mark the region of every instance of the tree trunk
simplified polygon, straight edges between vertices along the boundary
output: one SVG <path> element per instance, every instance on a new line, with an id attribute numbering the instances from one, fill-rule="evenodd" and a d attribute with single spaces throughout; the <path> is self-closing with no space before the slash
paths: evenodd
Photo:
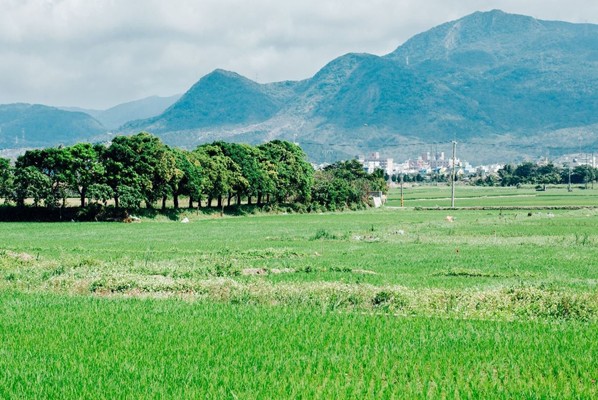
<path id="1" fill-rule="evenodd" d="M 231 200 L 233 197 L 232 193 L 231 195 L 230 193 L 228 196 L 227 202 L 227 206 L 230 207 L 231 205 Z"/>
<path id="2" fill-rule="evenodd" d="M 198 208 L 201 208 L 202 207 L 202 203 L 201 198 L 200 196 L 198 199 Z"/>
<path id="3" fill-rule="evenodd" d="M 119 197 L 117 196 L 114 197 L 115 204 L 115 208 L 117 208 L 118 210 L 119 206 Z"/>
<path id="4" fill-rule="evenodd" d="M 189 199 L 189 203 L 188 207 L 189 209 L 193 209 L 193 199 L 190 195 Z"/>
<path id="5" fill-rule="evenodd" d="M 81 190 L 80 195 L 80 204 L 81 208 L 85 207 L 86 193 L 86 191 L 85 190 Z"/>
<path id="6" fill-rule="evenodd" d="M 207 200 L 207 204 L 210 209 L 212 207 L 212 203 L 213 199 L 211 196 L 208 196 Z"/>
<path id="7" fill-rule="evenodd" d="M 166 208 L 167 196 L 165 195 L 163 196 L 162 197 L 162 209 L 163 211 L 167 209 Z"/>
<path id="8" fill-rule="evenodd" d="M 257 195 L 257 205 L 260 206 L 261 206 L 262 202 L 262 192 L 259 192 Z"/>
<path id="9" fill-rule="evenodd" d="M 219 195 L 218 197 L 217 206 L 218 208 L 222 208 L 222 195 Z"/>
<path id="10" fill-rule="evenodd" d="M 252 199 L 251 195 L 248 195 L 247 198 L 247 203 L 248 205 L 252 205 Z"/>
<path id="11" fill-rule="evenodd" d="M 178 195 L 179 194 L 175 193 L 173 195 L 173 205 L 174 209 L 178 209 L 179 207 L 179 200 Z"/>
<path id="12" fill-rule="evenodd" d="M 237 193 L 237 197 L 236 201 L 237 205 L 240 205 L 241 203 L 242 198 L 241 197 L 241 193 Z"/>

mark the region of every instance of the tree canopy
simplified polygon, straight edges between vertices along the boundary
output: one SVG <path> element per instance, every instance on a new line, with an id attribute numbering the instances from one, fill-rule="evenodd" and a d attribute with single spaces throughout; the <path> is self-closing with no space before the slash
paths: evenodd
<path id="1" fill-rule="evenodd" d="M 86 143 L 27 151 L 16 160 L 13 168 L 7 159 L 0 159 L 0 197 L 24 208 L 27 199 L 35 206 L 44 206 L 49 208 L 66 207 L 68 198 L 78 198 L 80 207 L 91 205 L 105 206 L 112 200 L 115 208 L 132 209 L 141 207 L 152 208 L 161 201 L 162 208 L 167 207 L 167 200 L 172 199 L 173 208 L 180 208 L 179 200 L 181 196 L 188 197 L 188 207 L 201 206 L 203 201 L 210 207 L 216 199 L 218 208 L 233 204 L 301 204 L 305 211 L 316 206 L 334 209 L 367 205 L 369 191 L 387 190 L 382 170 L 368 175 L 356 160 L 336 163 L 321 171 L 316 172 L 299 146 L 290 142 L 277 140 L 255 146 L 220 141 L 201 145 L 192 151 L 168 147 L 157 137 L 145 132 L 130 136 L 116 136 L 108 145 Z"/>

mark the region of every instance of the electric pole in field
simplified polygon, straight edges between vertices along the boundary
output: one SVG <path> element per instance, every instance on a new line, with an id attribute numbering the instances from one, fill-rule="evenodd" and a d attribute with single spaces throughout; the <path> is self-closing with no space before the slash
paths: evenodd
<path id="1" fill-rule="evenodd" d="M 401 207 L 404 207 L 403 187 L 404 183 L 404 173 L 402 172 L 400 176 L 400 195 Z"/>
<path id="2" fill-rule="evenodd" d="M 594 182 L 596 178 L 595 173 L 596 175 L 595 162 L 595 156 L 593 152 L 592 153 L 592 184 L 591 188 L 594 189 Z"/>
<path id="3" fill-rule="evenodd" d="M 457 142 L 453 140 L 452 145 L 452 169 L 451 190 L 451 208 L 455 208 L 455 190 L 456 168 L 456 148 Z"/>

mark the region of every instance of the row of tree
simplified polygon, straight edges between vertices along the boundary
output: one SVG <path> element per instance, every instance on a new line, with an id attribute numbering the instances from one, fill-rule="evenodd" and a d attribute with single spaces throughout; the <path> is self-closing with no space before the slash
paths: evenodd
<path id="1" fill-rule="evenodd" d="M 146 207 L 152 207 L 161 202 L 162 208 L 166 208 L 167 201 L 171 199 L 175 208 L 179 208 L 179 198 L 188 198 L 188 207 L 201 206 L 203 201 L 210 207 L 216 199 L 218 207 L 244 202 L 248 204 L 283 203 L 319 204 L 326 207 L 337 208 L 368 202 L 368 191 L 386 189 L 384 178 L 380 173 L 368 176 L 357 162 L 338 163 L 316 173 L 300 147 L 290 142 L 276 140 L 256 146 L 222 142 L 201 145 L 192 151 L 168 147 L 156 136 L 143 132 L 136 135 L 115 137 L 109 145 L 82 143 L 67 147 L 57 147 L 28 151 L 17 159 L 14 167 L 5 159 L 0 159 L 0 197 L 23 207 L 27 198 L 32 200 L 35 206 L 43 205 L 52 208 L 65 206 L 68 198 L 79 197 L 81 208 L 90 202 L 106 205 L 112 199 L 116 208 L 135 209 L 145 203 Z"/>
<path id="2" fill-rule="evenodd" d="M 572 168 L 568 166 L 562 167 L 558 167 L 551 163 L 540 165 L 530 162 L 525 162 L 517 165 L 507 164 L 498 171 L 498 182 L 493 178 L 492 183 L 498 183 L 502 186 L 514 186 L 522 184 L 549 185 L 547 184 L 565 184 L 569 183 L 576 184 L 587 184 L 595 179 L 597 175 L 597 169 L 589 165 L 578 165 Z"/>

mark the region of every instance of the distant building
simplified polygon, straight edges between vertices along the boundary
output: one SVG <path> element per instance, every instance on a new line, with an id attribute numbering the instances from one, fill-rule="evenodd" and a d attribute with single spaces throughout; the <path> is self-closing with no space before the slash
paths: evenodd
<path id="1" fill-rule="evenodd" d="M 394 168 L 393 158 L 380 158 L 380 154 L 378 152 L 374 152 L 369 157 L 361 156 L 357 159 L 363 166 L 365 171 L 369 173 L 373 173 L 375 169 L 380 169 L 384 170 L 387 175 L 392 175 Z"/>

